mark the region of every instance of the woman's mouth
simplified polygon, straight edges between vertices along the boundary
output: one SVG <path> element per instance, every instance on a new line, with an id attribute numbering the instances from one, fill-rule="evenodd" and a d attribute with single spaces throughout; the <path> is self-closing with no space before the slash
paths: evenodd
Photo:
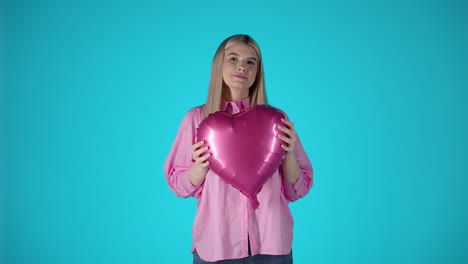
<path id="1" fill-rule="evenodd" d="M 232 76 L 234 76 L 234 77 L 242 79 L 246 79 L 248 78 L 242 75 L 236 74 Z"/>

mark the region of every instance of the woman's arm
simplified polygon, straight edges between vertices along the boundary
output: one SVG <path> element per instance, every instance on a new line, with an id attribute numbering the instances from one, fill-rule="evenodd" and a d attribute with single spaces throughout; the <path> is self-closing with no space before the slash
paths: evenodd
<path id="1" fill-rule="evenodd" d="M 285 157 L 279 169 L 283 179 L 283 191 L 285 195 L 290 201 L 294 201 L 306 195 L 309 191 L 313 184 L 313 171 L 311 163 L 298 137 L 293 124 L 288 119 L 282 119 L 284 125 L 281 125 L 277 128 L 287 134 L 286 136 L 282 135 L 277 136 L 287 144 L 283 144 L 282 147 L 286 152 Z"/>
<path id="2" fill-rule="evenodd" d="M 194 163 L 192 149 L 193 143 L 196 133 L 196 129 L 200 123 L 201 115 L 201 109 L 198 107 L 191 110 L 186 114 L 182 121 L 171 149 L 164 164 L 164 171 L 166 179 L 172 191 L 179 197 L 186 197 L 193 196 L 198 199 L 200 197 L 203 186 L 203 181 L 197 181 L 195 176 L 192 183 L 191 169 Z"/>

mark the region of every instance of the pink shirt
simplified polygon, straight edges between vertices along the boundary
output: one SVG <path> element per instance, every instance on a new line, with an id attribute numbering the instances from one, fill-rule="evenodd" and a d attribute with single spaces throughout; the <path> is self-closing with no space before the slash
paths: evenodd
<path id="1" fill-rule="evenodd" d="M 196 130 L 203 118 L 203 105 L 189 110 L 182 121 L 176 138 L 164 165 L 164 170 L 168 184 L 176 195 L 182 197 L 194 196 L 198 201 L 197 210 L 192 230 L 193 240 L 192 252 L 195 248 L 200 257 L 206 261 L 213 261 L 243 258 L 248 256 L 248 239 L 250 239 L 251 255 L 261 254 L 280 255 L 289 254 L 292 246 L 293 220 L 288 204 L 306 195 L 312 186 L 313 180 L 313 169 L 300 141 L 297 140 L 294 150 L 302 172 L 297 182 L 292 184 L 283 179 L 281 169 L 277 170 L 273 176 L 266 182 L 257 196 L 260 203 L 259 209 L 253 209 L 248 198 L 238 190 L 226 183 L 213 172 L 209 170 L 203 183 L 197 187 L 193 186 L 188 175 L 188 170 L 192 163 L 191 147 L 195 142 Z M 223 101 L 223 109 L 233 114 L 251 106 L 249 98 L 235 102 L 229 102 Z"/>

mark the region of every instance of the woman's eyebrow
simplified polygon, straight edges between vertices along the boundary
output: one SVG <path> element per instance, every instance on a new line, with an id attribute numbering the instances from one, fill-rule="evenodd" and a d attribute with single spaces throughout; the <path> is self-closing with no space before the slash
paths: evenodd
<path id="1" fill-rule="evenodd" d="M 227 55 L 229 56 L 233 55 L 239 57 L 240 57 L 240 55 L 234 52 L 232 52 Z M 258 60 L 254 57 L 250 57 L 247 59 L 251 59 L 256 61 Z"/>

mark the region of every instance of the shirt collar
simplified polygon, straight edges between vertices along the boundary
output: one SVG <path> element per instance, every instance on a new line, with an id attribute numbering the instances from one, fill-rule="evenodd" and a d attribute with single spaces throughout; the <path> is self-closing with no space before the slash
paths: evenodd
<path id="1" fill-rule="evenodd" d="M 249 97 L 236 101 L 228 101 L 223 98 L 222 101 L 222 105 L 221 110 L 234 114 L 239 112 L 251 106 L 250 97 Z"/>

